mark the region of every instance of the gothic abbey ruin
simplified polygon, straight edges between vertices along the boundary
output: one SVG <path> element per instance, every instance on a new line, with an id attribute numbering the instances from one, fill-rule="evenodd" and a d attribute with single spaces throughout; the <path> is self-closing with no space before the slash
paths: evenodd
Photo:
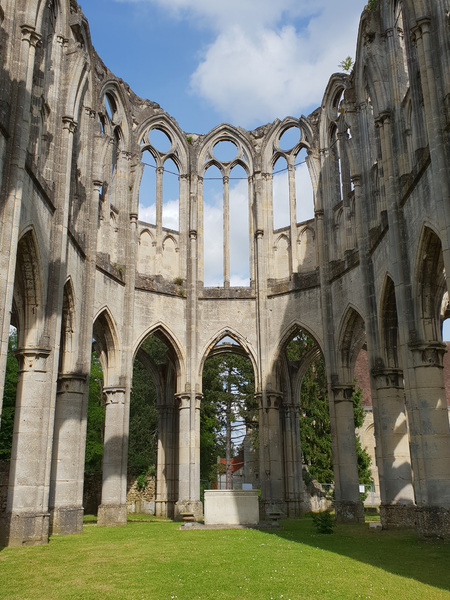
<path id="1" fill-rule="evenodd" d="M 295 516 L 302 513 L 303 492 L 298 399 L 303 373 L 320 350 L 325 354 L 333 441 L 336 513 L 341 521 L 364 518 L 359 496 L 351 392 L 355 361 L 362 347 L 368 352 L 384 528 L 414 525 L 420 536 L 450 537 L 450 434 L 444 389 L 442 323 L 449 313 L 450 233 L 450 0 L 377 0 L 362 12 L 353 72 L 331 76 L 320 107 L 307 117 L 287 118 L 250 131 L 221 124 L 206 135 L 186 135 L 171 116 L 153 102 L 139 98 L 103 64 L 92 46 L 88 24 L 76 0 L 0 0 L 0 171 L 1 201 L 0 262 L 1 372 L 5 367 L 10 324 L 18 328 L 19 382 L 6 512 L 1 515 L 1 542 L 10 545 L 47 543 L 49 533 L 81 532 L 87 389 L 93 338 L 102 363 L 107 402 L 100 525 L 125 523 L 128 416 L 133 361 L 147 335 L 157 334 L 170 349 L 170 362 L 163 371 L 144 358 L 158 390 L 159 426 L 157 478 L 157 510 L 160 515 L 201 514 L 199 475 L 199 415 L 204 361 L 222 339 L 230 336 L 252 361 L 259 404 L 261 511 Z M 214 164 L 223 176 L 223 287 L 204 287 L 203 175 Z M 250 286 L 230 286 L 229 176 L 236 164 L 246 171 L 248 188 Z M 272 208 L 273 166 L 280 156 L 286 160 L 289 174 L 290 225 L 274 231 Z M 314 192 L 314 219 L 297 223 L 294 163 L 300 150 L 305 149 Z M 154 226 L 137 220 L 143 152 L 149 151 L 156 164 L 156 222 Z M 162 220 L 162 178 L 166 160 L 173 160 L 179 172 L 179 230 L 166 229 Z M 317 341 L 300 365 L 288 364 L 285 344 L 301 329 Z M 237 156 L 226 163 L 215 158 L 214 147 L 221 141 L 233 142 Z M 152 146 L 150 132 L 156 129 L 168 135 L 171 149 L 162 153 Z M 290 128 L 300 129 L 299 142 L 289 151 L 279 145 L 281 136 Z"/>

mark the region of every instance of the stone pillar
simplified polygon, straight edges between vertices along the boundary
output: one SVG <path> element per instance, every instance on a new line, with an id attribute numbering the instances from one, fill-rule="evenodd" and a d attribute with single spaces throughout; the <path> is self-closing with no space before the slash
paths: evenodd
<path id="1" fill-rule="evenodd" d="M 8 493 L 6 511 L 3 517 L 0 544 L 12 546 L 48 544 L 49 526 L 48 497 L 49 464 L 50 430 L 51 423 L 49 405 L 51 384 L 48 372 L 49 350 L 36 348 L 19 349 L 16 354 L 19 362 L 16 407 Z"/>
<path id="2" fill-rule="evenodd" d="M 299 517 L 302 513 L 304 498 L 304 486 L 302 468 L 302 461 L 300 435 L 299 406 L 297 402 L 284 406 L 283 416 L 284 422 L 284 456 L 286 488 L 286 495 L 287 513 L 288 517 Z"/>
<path id="3" fill-rule="evenodd" d="M 443 357 L 446 349 L 444 343 L 410 344 L 413 357 L 414 382 L 409 389 L 407 409 L 410 432 L 411 456 L 414 473 L 414 483 L 417 507 L 416 516 L 416 527 L 419 537 L 433 537 L 450 539 L 450 438 L 448 414 L 443 375 Z"/>
<path id="4" fill-rule="evenodd" d="M 408 426 L 406 417 L 402 370 L 397 369 L 384 369 L 373 373 L 376 385 L 376 396 L 373 400 L 376 410 L 376 419 L 375 426 L 377 465 L 379 474 L 381 501 L 380 511 L 382 524 L 385 529 L 400 527 L 413 527 L 415 523 L 415 507 L 408 433 Z"/>
<path id="5" fill-rule="evenodd" d="M 179 403 L 179 455 L 178 468 L 179 472 L 178 483 L 178 500 L 175 506 L 175 518 L 181 518 L 185 514 L 193 514 L 196 520 L 201 520 L 203 513 L 203 508 L 200 498 L 200 409 L 201 395 L 186 393 L 176 395 Z"/>
<path id="6" fill-rule="evenodd" d="M 229 224 L 230 218 L 229 193 L 229 177 L 224 175 L 223 180 L 223 274 L 224 286 L 225 288 L 230 287 L 230 228 Z"/>
<path id="7" fill-rule="evenodd" d="M 359 492 L 359 481 L 357 465 L 356 444 L 352 395 L 353 390 L 351 386 L 343 385 L 341 386 L 333 386 L 332 391 L 334 398 L 334 418 L 332 422 L 332 432 L 334 436 L 334 452 L 333 461 L 335 477 L 335 505 L 336 521 L 341 522 L 364 522 L 364 511 Z"/>
<path id="8" fill-rule="evenodd" d="M 290 274 L 298 271 L 297 233 L 296 197 L 295 170 L 295 156 L 291 154 L 288 160 L 288 175 L 289 197 L 290 223 Z"/>
<path id="9" fill-rule="evenodd" d="M 262 518 L 270 517 L 270 513 L 281 513 L 284 517 L 287 513 L 287 509 L 284 495 L 283 454 L 280 413 L 280 408 L 282 400 L 282 393 L 267 390 L 264 404 L 264 395 L 261 395 L 260 406 L 260 427 L 261 479 L 262 491 L 260 509 Z"/>
<path id="10" fill-rule="evenodd" d="M 105 431 L 104 438 L 102 502 L 98 511 L 98 525 L 125 525 L 127 521 L 127 511 L 126 498 L 127 482 L 126 461 L 124 461 L 124 447 L 128 442 L 127 435 L 124 430 L 125 412 L 125 388 L 119 387 L 106 387 L 102 390 L 106 396 Z"/>
<path id="11" fill-rule="evenodd" d="M 174 480 L 174 457 L 173 438 L 174 434 L 173 429 L 173 406 L 160 406 L 158 409 L 158 439 L 157 462 L 156 485 L 155 512 L 156 516 L 160 517 L 169 518 L 173 517 L 173 506 L 172 491 Z"/>
<path id="12" fill-rule="evenodd" d="M 81 533 L 83 524 L 83 498 L 86 421 L 85 406 L 87 395 L 86 376 L 73 373 L 59 376 L 55 412 L 54 439 L 50 494 L 49 500 L 50 518 L 50 534 L 66 534 Z"/>

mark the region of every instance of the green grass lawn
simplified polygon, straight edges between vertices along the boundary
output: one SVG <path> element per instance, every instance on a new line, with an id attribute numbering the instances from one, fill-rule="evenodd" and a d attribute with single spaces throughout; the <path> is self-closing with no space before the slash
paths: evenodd
<path id="1" fill-rule="evenodd" d="M 138 514 L 126 527 L 101 528 L 92 523 L 86 524 L 82 535 L 52 537 L 48 546 L 2 549 L 0 553 L 0 598 L 12 600 L 256 600 L 355 599 L 359 598 L 412 600 L 450 598 L 450 545 L 418 542 L 412 532 L 369 531 L 368 525 L 340 525 L 332 535 L 317 534 L 310 518 L 283 522 L 283 529 L 269 531 L 245 530 L 179 530 L 179 524 L 155 520 L 140 522 Z"/>

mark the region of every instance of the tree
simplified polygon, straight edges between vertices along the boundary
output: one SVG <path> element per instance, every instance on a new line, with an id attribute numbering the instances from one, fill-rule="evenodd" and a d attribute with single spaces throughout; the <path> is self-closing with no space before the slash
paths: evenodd
<path id="1" fill-rule="evenodd" d="M 8 342 L 8 346 L 3 403 L 1 418 L 0 439 L 0 460 L 9 461 L 11 456 L 12 441 L 13 435 L 16 395 L 18 376 L 18 364 L 14 354 L 17 347 L 17 331 L 11 330 Z"/>
<path id="2" fill-rule="evenodd" d="M 129 438 L 128 453 L 128 465 L 136 474 L 140 474 L 154 471 L 157 459 L 158 419 L 156 389 L 150 374 L 142 363 L 136 358 L 133 368 L 132 392 L 130 406 Z M 164 365 L 167 361 L 167 346 L 155 336 L 151 336 L 143 342 L 142 347 L 156 365 Z"/>
<path id="3" fill-rule="evenodd" d="M 103 393 L 103 375 L 100 361 L 96 352 L 92 352 L 89 382 L 88 411 L 87 420 L 86 444 L 85 465 L 85 470 L 89 472 L 101 472 L 104 442 L 104 433 L 105 407 Z"/>
<path id="4" fill-rule="evenodd" d="M 325 367 L 322 353 L 310 366 L 303 377 L 300 396 L 300 433 L 303 463 L 309 468 L 303 475 L 307 484 L 314 479 L 322 483 L 329 483 L 333 481 L 333 465 L 331 447 L 331 435 L 327 388 Z M 316 344 L 315 340 L 306 333 L 302 331 L 288 344 L 287 351 L 289 361 L 301 363 L 305 356 Z"/>
<path id="5" fill-rule="evenodd" d="M 325 365 L 323 355 L 321 354 L 308 369 L 303 378 L 300 399 L 300 431 L 303 460 L 308 467 L 309 475 L 305 475 L 305 480 L 314 479 L 322 483 L 328 483 L 334 481 L 330 422 Z M 287 345 L 288 360 L 301 362 L 309 350 L 315 346 L 314 339 L 303 331 Z M 372 479 L 370 467 L 371 459 L 366 450 L 362 447 L 359 435 L 356 434 L 356 448 L 359 482 L 363 484 L 372 484 Z M 354 421 L 355 429 L 360 428 L 364 421 L 364 410 L 362 404 L 362 391 L 355 380 L 353 393 Z"/>
<path id="6" fill-rule="evenodd" d="M 254 395 L 254 376 L 252 364 L 248 358 L 232 353 L 211 357 L 206 361 L 203 373 L 203 391 L 204 395 L 201 412 L 201 479 L 215 479 L 217 475 L 217 457 L 225 453 L 226 457 L 227 489 L 231 487 L 231 459 L 237 452 L 247 431 L 257 429 L 257 407 Z"/>

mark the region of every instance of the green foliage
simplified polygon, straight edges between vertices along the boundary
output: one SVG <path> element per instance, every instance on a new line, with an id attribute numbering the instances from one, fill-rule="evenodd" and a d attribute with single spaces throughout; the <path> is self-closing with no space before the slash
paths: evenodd
<path id="1" fill-rule="evenodd" d="M 0 442 L 0 460 L 10 461 L 14 422 L 17 383 L 18 379 L 17 375 L 18 369 L 17 361 L 13 353 L 17 347 L 17 335 L 15 331 L 12 331 L 9 337 L 8 344 L 8 349 L 6 366 L 5 381 L 2 412 L 1 417 Z"/>
<path id="2" fill-rule="evenodd" d="M 155 475 L 156 470 L 155 469 L 153 465 L 146 470 L 143 471 L 137 476 L 136 481 L 136 486 L 138 491 L 141 492 L 145 490 L 148 486 L 149 482 L 149 478 Z"/>
<path id="3" fill-rule="evenodd" d="M 352 57 L 348 56 L 345 59 L 340 62 L 338 66 L 345 72 L 349 72 L 352 68 L 354 64 Z"/>
<path id="4" fill-rule="evenodd" d="M 333 481 L 333 466 L 331 448 L 331 435 L 325 366 L 323 357 L 321 354 L 311 365 L 303 377 L 300 400 L 300 431 L 303 462 L 308 466 L 308 471 L 304 471 L 304 480 L 308 485 L 314 478 L 321 483 L 329 483 Z M 305 356 L 315 345 L 314 339 L 303 332 L 289 343 L 287 350 L 289 361 L 301 361 Z"/>
<path id="5" fill-rule="evenodd" d="M 333 529 L 336 525 L 334 517 L 332 516 L 330 512 L 324 511 L 326 512 L 313 513 L 312 518 L 317 532 L 323 534 L 333 534 Z"/>
<path id="6" fill-rule="evenodd" d="M 139 360 L 135 360 L 133 368 L 133 376 L 130 412 L 128 458 L 129 468 L 134 472 L 140 472 L 149 473 L 156 463 L 157 456 L 158 420 L 155 385 L 150 374 L 145 367 Z M 167 346 L 154 335 L 143 341 L 142 348 L 159 368 L 163 368 L 167 363 Z"/>
<path id="7" fill-rule="evenodd" d="M 103 387 L 103 375 L 100 361 L 97 354 L 93 351 L 91 361 L 91 367 L 89 381 L 88 413 L 87 420 L 86 448 L 85 465 L 85 470 L 89 472 L 100 472 L 102 467 L 103 448 L 104 436 L 103 438 L 104 427 L 105 411 L 104 400 L 102 391 Z"/>
<path id="8" fill-rule="evenodd" d="M 360 437 L 357 433 L 356 436 L 356 445 L 358 474 L 360 484 L 371 485 L 373 484 L 371 469 L 371 458 L 367 451 L 362 447 Z M 353 404 L 355 429 L 362 427 L 365 417 L 364 409 L 362 403 L 362 389 L 357 384 L 356 378 L 354 384 L 354 388 L 352 396 Z M 367 493 L 361 494 L 361 498 L 363 501 L 367 497 Z"/>
<path id="9" fill-rule="evenodd" d="M 377 7 L 378 1 L 379 0 L 368 0 L 368 2 L 367 6 L 368 10 L 372 11 L 373 10 Z"/>
<path id="10" fill-rule="evenodd" d="M 248 358 L 233 353 L 217 355 L 206 360 L 203 372 L 203 398 L 200 417 L 201 421 L 200 432 L 201 480 L 217 481 L 218 470 L 217 461 L 217 456 L 225 456 L 226 448 L 225 430 L 227 417 L 235 423 L 233 427 L 245 427 L 253 432 L 257 429 L 257 405 L 254 395 L 254 376 L 252 364 Z M 233 447 L 233 453 L 237 454 L 238 448 Z"/>

